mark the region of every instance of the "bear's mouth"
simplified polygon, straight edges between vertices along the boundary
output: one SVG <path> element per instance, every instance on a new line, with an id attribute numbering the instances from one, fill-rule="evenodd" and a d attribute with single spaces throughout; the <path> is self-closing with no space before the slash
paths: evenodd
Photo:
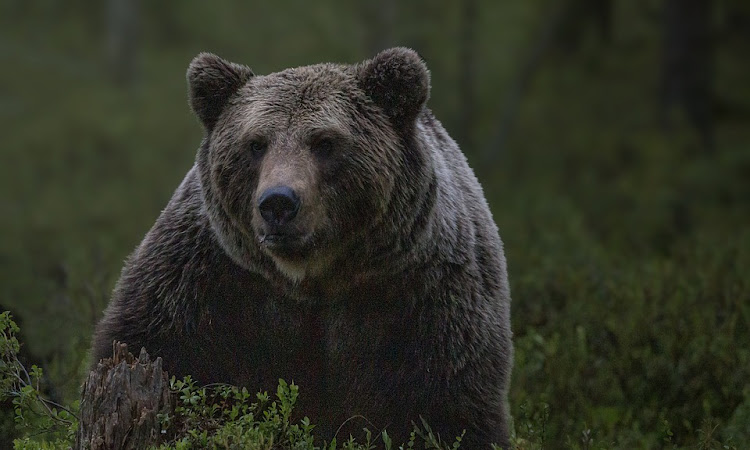
<path id="1" fill-rule="evenodd" d="M 258 236 L 258 242 L 262 248 L 276 256 L 287 258 L 292 258 L 296 259 L 305 257 L 306 251 L 306 241 L 305 236 L 299 233 L 269 233 Z"/>

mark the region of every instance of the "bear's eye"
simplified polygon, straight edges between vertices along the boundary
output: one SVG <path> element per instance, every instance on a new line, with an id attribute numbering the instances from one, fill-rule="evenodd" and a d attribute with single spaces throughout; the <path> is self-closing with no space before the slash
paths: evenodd
<path id="1" fill-rule="evenodd" d="M 258 140 L 253 140 L 248 144 L 248 148 L 253 157 L 258 158 L 262 157 L 266 151 L 267 145 L 265 142 Z"/>
<path id="2" fill-rule="evenodd" d="M 314 154 L 321 157 L 325 157 L 330 156 L 333 152 L 335 148 L 335 143 L 332 138 L 323 137 L 318 139 L 312 144 L 311 149 Z"/>

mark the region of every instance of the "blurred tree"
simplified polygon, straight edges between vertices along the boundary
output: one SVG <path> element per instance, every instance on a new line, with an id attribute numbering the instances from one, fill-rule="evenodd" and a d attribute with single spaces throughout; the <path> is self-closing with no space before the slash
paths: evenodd
<path id="1" fill-rule="evenodd" d="M 478 9 L 477 0 L 463 0 L 462 5 L 461 30 L 459 50 L 459 58 L 461 70 L 459 72 L 459 88 L 461 104 L 461 113 L 457 130 L 456 138 L 464 149 L 474 149 L 474 126 L 476 122 L 475 85 L 477 81 L 477 56 L 476 33 Z"/>
<path id="2" fill-rule="evenodd" d="M 591 28 L 595 29 L 599 39 L 604 42 L 611 42 L 613 34 L 613 26 L 614 4 L 613 0 L 570 0 L 564 3 L 565 14 L 564 20 L 561 26 L 560 37 L 560 43 L 570 51 L 574 51 L 578 49 L 585 35 Z"/>
<path id="3" fill-rule="evenodd" d="M 138 7 L 137 0 L 108 0 L 107 9 L 108 57 L 111 74 L 116 83 L 124 86 L 132 84 L 136 71 L 137 48 L 138 38 Z"/>
<path id="4" fill-rule="evenodd" d="M 398 12 L 398 6 L 396 0 L 382 0 L 378 2 L 374 2 L 369 0 L 361 0 L 361 16 L 364 27 L 365 35 L 365 46 L 366 54 L 372 56 L 382 50 L 394 45 L 396 41 L 395 33 L 396 19 Z"/>
<path id="5" fill-rule="evenodd" d="M 704 148 L 710 152 L 714 146 L 713 82 L 714 78 L 714 47 L 712 25 L 714 2 L 710 0 L 664 0 L 663 9 L 663 36 L 661 66 L 661 97 L 660 112 L 664 128 L 669 128 L 672 121 L 670 115 L 675 108 L 682 109 L 691 125 L 699 134 Z"/>
<path id="6" fill-rule="evenodd" d="M 499 157 L 503 152 L 520 110 L 523 98 L 533 79 L 540 67 L 543 59 L 556 41 L 567 15 L 568 7 L 567 2 L 561 2 L 555 7 L 549 8 L 546 15 L 542 21 L 541 26 L 536 30 L 531 47 L 524 53 L 525 57 L 521 63 L 500 105 L 498 114 L 499 120 L 494 136 L 490 139 L 483 153 L 483 157 L 489 165 L 496 164 Z"/>

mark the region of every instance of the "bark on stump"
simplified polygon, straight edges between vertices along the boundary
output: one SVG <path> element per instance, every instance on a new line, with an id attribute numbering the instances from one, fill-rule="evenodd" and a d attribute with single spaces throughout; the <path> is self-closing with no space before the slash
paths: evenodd
<path id="1" fill-rule="evenodd" d="M 142 348 L 137 360 L 127 349 L 127 344 L 116 342 L 113 345 L 113 357 L 101 360 L 95 369 L 90 372 L 83 388 L 79 426 L 75 448 L 95 450 L 114 449 L 140 449 L 155 445 L 163 440 L 157 414 L 173 412 L 169 388 L 168 375 L 162 368 L 161 357 L 152 362 L 147 352 Z"/>

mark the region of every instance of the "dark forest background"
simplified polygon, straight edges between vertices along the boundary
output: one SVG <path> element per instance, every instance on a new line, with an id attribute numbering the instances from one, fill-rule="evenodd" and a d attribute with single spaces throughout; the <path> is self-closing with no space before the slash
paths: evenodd
<path id="1" fill-rule="evenodd" d="M 510 401 L 518 435 L 547 447 L 658 448 L 676 446 L 750 446 L 750 2 L 743 0 L 485 0 L 275 1 L 0 0 L 0 309 L 9 309 L 20 319 L 27 358 L 45 366 L 52 397 L 67 403 L 76 398 L 86 370 L 90 333 L 106 304 L 123 262 L 154 221 L 192 163 L 202 132 L 187 106 L 184 73 L 193 55 L 208 50 L 264 73 L 323 61 L 356 62 L 394 44 L 417 49 L 432 70 L 431 108 L 464 150 L 483 184 L 506 247 L 512 290 L 516 357 Z M 11 434 L 13 425 L 5 421 L 0 433 Z"/>

